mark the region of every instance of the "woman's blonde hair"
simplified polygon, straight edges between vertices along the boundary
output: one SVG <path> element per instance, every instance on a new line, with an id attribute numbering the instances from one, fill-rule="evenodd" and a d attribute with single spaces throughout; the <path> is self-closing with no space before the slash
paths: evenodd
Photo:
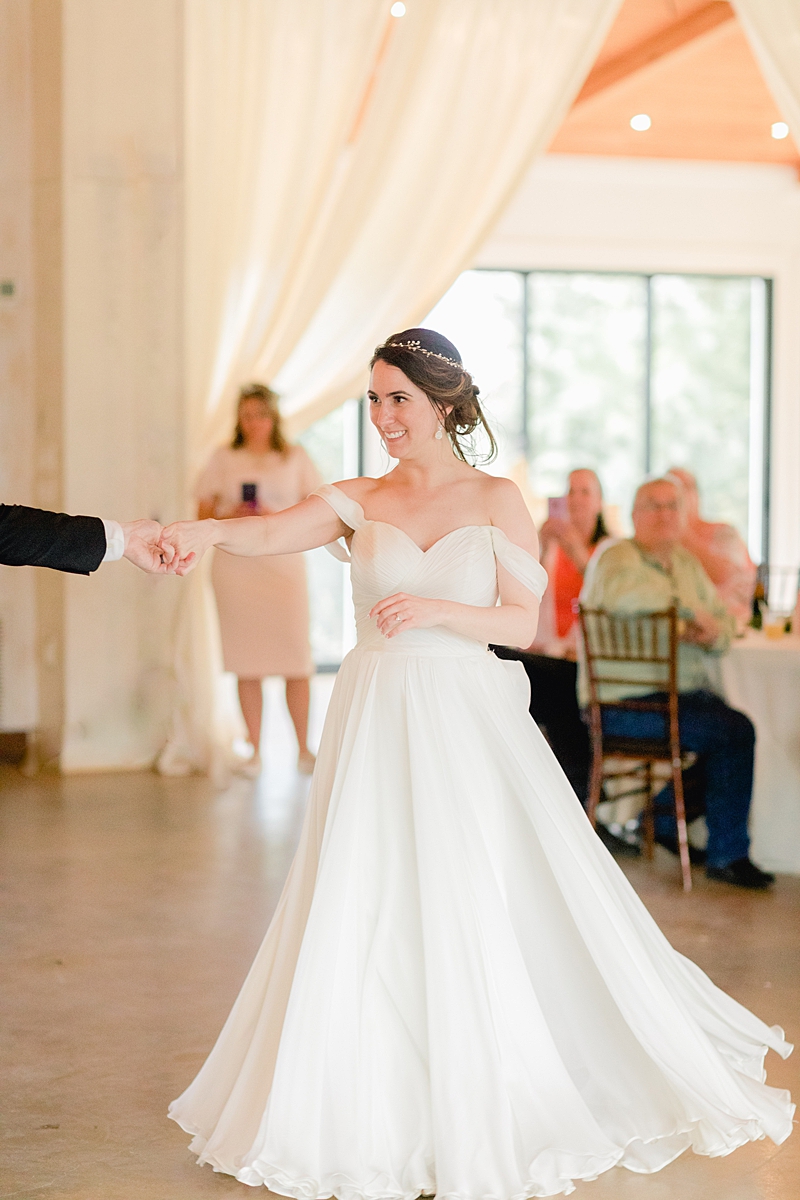
<path id="1" fill-rule="evenodd" d="M 232 448 L 239 448 L 245 445 L 245 439 L 239 418 L 239 412 L 243 401 L 254 399 L 259 401 L 264 405 L 272 419 L 272 427 L 270 437 L 270 449 L 284 455 L 288 450 L 290 445 L 283 431 L 281 414 L 278 403 L 279 399 L 278 395 L 267 386 L 259 383 L 253 383 L 243 386 L 240 390 L 237 405 L 237 419 L 233 438 L 231 444 Z"/>

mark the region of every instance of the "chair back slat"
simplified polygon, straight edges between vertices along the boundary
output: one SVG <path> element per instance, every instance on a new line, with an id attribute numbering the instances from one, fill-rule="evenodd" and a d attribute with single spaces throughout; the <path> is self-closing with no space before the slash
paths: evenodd
<path id="1" fill-rule="evenodd" d="M 654 691 L 669 692 L 676 676 L 677 656 L 677 613 L 675 607 L 660 612 L 624 614 L 578 606 L 591 696 L 595 703 L 603 703 L 603 685 L 631 685 Z"/>

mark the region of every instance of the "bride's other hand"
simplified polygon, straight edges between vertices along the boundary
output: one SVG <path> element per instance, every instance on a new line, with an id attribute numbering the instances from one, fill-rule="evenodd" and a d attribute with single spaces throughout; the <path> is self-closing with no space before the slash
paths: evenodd
<path id="1" fill-rule="evenodd" d="M 186 575 L 195 567 L 205 551 L 215 544 L 218 536 L 218 522 L 212 519 L 198 521 L 188 521 L 176 522 L 164 528 L 161 535 L 160 544 L 170 561 L 169 571 L 180 576 Z"/>
<path id="2" fill-rule="evenodd" d="M 400 592 L 380 601 L 372 608 L 369 615 L 377 620 L 378 629 L 385 637 L 390 638 L 403 631 L 414 628 L 429 628 L 443 623 L 446 605 L 445 601 L 417 597 Z"/>

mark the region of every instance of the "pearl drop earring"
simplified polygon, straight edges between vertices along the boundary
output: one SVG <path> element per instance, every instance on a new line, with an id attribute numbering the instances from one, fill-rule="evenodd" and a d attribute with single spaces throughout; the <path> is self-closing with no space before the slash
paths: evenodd
<path id="1" fill-rule="evenodd" d="M 441 440 L 443 436 L 443 432 L 441 424 L 440 423 L 435 434 L 435 440 Z"/>

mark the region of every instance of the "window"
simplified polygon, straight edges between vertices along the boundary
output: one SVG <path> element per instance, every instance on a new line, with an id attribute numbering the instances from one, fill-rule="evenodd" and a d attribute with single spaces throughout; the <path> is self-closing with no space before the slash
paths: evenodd
<path id="1" fill-rule="evenodd" d="M 493 470 L 519 479 L 522 474 L 537 497 L 563 494 L 568 470 L 580 465 L 594 467 L 602 480 L 609 505 L 617 507 L 623 527 L 628 527 L 633 491 L 644 475 L 680 465 L 697 474 L 705 516 L 734 524 L 747 540 L 757 562 L 766 556 L 766 476 L 765 467 L 770 281 L 747 277 L 537 271 L 479 270 L 464 272 L 424 322 L 454 340 L 478 384 L 501 449 Z"/>
<path id="2" fill-rule="evenodd" d="M 490 423 L 498 444 L 498 459 L 489 469 L 499 474 L 506 474 L 524 452 L 523 409 L 525 358 L 524 336 L 526 279 L 522 273 L 510 271 L 468 271 L 461 275 L 422 325 L 435 329 L 449 337 L 459 349 L 479 389 L 482 402 L 486 402 L 491 416 Z"/>
<path id="3" fill-rule="evenodd" d="M 529 351 L 527 417 L 527 457 L 531 484 L 538 495 L 563 495 L 568 471 L 579 465 L 594 467 L 602 481 L 607 501 L 627 514 L 635 488 L 645 471 L 644 429 L 642 395 L 645 328 L 644 281 L 635 276 L 545 273 L 528 275 L 528 337 Z"/>
<path id="4" fill-rule="evenodd" d="M 755 530 L 749 531 L 751 394 L 755 382 L 754 406 L 763 426 L 763 401 L 761 379 L 751 380 L 752 333 L 764 329 L 757 310 L 765 303 L 763 279 L 655 276 L 652 285 L 651 462 L 657 472 L 673 464 L 687 466 L 697 474 L 706 511 L 714 518 L 734 525 L 759 553 L 763 496 L 754 497 Z M 756 439 L 755 454 L 763 455 L 762 439 Z M 762 360 L 761 347 L 755 347 L 755 359 Z M 760 479 L 755 485 L 760 493 Z"/>

